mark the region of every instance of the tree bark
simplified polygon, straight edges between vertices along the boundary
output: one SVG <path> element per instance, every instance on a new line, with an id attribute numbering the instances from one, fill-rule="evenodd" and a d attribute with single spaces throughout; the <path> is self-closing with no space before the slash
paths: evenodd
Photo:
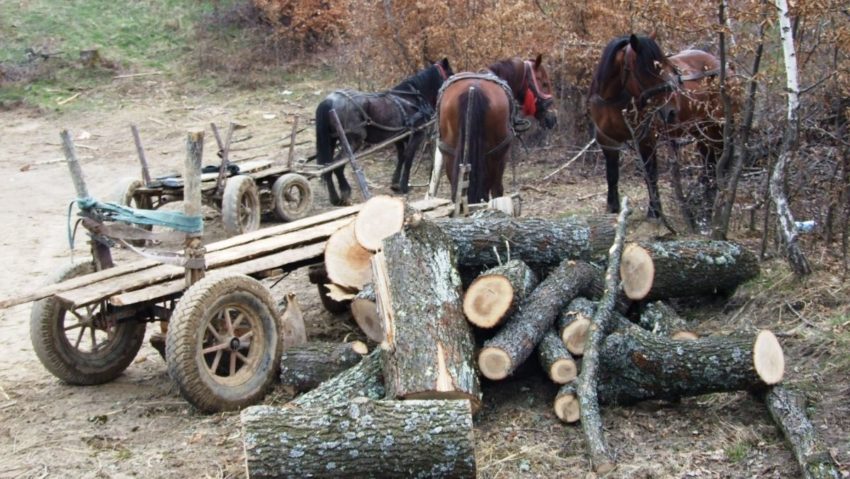
<path id="1" fill-rule="evenodd" d="M 282 384 L 293 387 L 296 392 L 304 392 L 314 389 L 321 383 L 356 365 L 368 351 L 366 345 L 359 341 L 345 343 L 313 342 L 285 350 L 281 357 L 281 367 L 280 378 Z"/>
<path id="2" fill-rule="evenodd" d="M 755 391 L 780 382 L 784 373 L 784 358 L 781 347 L 773 334 L 765 330 L 753 334 L 730 337 L 708 337 L 687 341 L 680 341 L 662 337 L 635 326 L 613 332 L 605 339 L 601 356 L 602 377 L 598 389 L 600 402 L 607 404 L 630 404 L 649 399 L 678 400 L 683 397 L 719 392 L 743 390 Z M 586 368 L 586 355 L 581 367 Z"/>
<path id="3" fill-rule="evenodd" d="M 241 412 L 241 419 L 248 476 L 254 479 L 289 477 L 435 477 L 458 478 L 476 477 L 472 415 L 469 400 L 431 400 L 379 401 L 357 398 L 348 403 L 326 405 L 316 408 L 280 408 L 268 406 L 252 406 Z"/>
<path id="4" fill-rule="evenodd" d="M 382 253 L 375 258 L 374 265 L 379 310 L 384 326 L 384 374 L 388 397 L 412 399 L 470 399 L 474 412 L 480 406 L 481 392 L 473 361 L 474 343 L 471 328 L 463 317 L 459 275 L 450 238 L 431 222 L 424 220 L 417 224 L 406 226 L 403 231 L 384 240 Z"/>
<path id="5" fill-rule="evenodd" d="M 722 241 L 697 241 L 650 242 L 630 243 L 625 248 L 620 269 L 624 290 L 627 297 L 633 300 L 651 300 L 668 298 L 731 293 L 742 283 L 757 276 L 759 272 L 758 260 L 754 254 L 737 243 Z"/>
<path id="6" fill-rule="evenodd" d="M 385 395 L 385 389 L 383 383 L 381 359 L 382 353 L 380 349 L 376 349 L 361 360 L 357 365 L 320 384 L 317 388 L 294 399 L 288 404 L 308 409 L 317 409 L 329 404 L 338 404 L 347 403 L 350 399 L 358 397 L 366 397 L 372 399 L 383 399 Z"/>
<path id="7" fill-rule="evenodd" d="M 522 260 L 527 263 L 541 263 L 556 265 L 567 259 L 593 260 L 602 257 L 613 239 L 613 217 L 609 215 L 581 217 L 571 217 L 553 220 L 534 218 L 513 218 L 502 215 L 489 215 L 482 217 L 439 219 L 434 222 L 455 241 L 458 249 L 458 263 L 462 266 L 492 266 L 499 263 L 495 250 L 506 255 L 506 243 L 510 251 L 510 258 Z"/>
<path id="8" fill-rule="evenodd" d="M 384 336 L 382 318 L 379 316 L 376 301 L 376 296 L 373 283 L 369 283 L 358 293 L 351 302 L 350 309 L 352 315 L 355 321 L 360 328 L 369 339 L 378 343 L 384 341 Z"/>
<path id="9" fill-rule="evenodd" d="M 679 340 L 684 340 L 697 339 L 697 335 L 691 331 L 684 319 L 680 317 L 676 311 L 666 303 L 659 301 L 647 303 L 640 317 L 639 324 L 641 327 L 655 334 Z"/>
<path id="10" fill-rule="evenodd" d="M 520 302 L 529 295 L 539 282 L 537 276 L 524 262 L 514 259 L 502 265 L 489 269 L 477 277 L 466 290 L 463 301 L 463 309 L 467 319 L 474 325 L 486 329 L 497 327 L 513 314 Z"/>
<path id="11" fill-rule="evenodd" d="M 575 361 L 559 337 L 554 328 L 550 328 L 545 334 L 538 347 L 538 356 L 541 366 L 553 382 L 557 384 L 565 384 L 575 379 L 577 375 L 577 366 Z"/>
<path id="12" fill-rule="evenodd" d="M 581 294 L 596 274 L 596 270 L 588 262 L 565 260 L 522 302 L 517 313 L 509 319 L 494 337 L 484 343 L 478 357 L 478 362 L 481 373 L 489 379 L 498 380 L 503 379 L 509 375 L 529 357 L 546 332 L 552 326 L 560 311 L 569 301 Z"/>
<path id="13" fill-rule="evenodd" d="M 764 400 L 770 414 L 790 445 L 805 479 L 838 479 L 842 477 L 837 464 L 829 452 L 819 439 L 813 426 L 806 415 L 804 401 L 802 397 L 781 386 L 775 386 L 770 388 L 764 396 Z"/>

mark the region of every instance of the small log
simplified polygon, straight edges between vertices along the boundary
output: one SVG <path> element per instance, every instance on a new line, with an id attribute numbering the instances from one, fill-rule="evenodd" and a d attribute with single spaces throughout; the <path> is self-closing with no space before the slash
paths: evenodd
<path id="1" fill-rule="evenodd" d="M 554 329 L 550 328 L 546 333 L 537 348 L 538 352 L 538 356 L 541 366 L 553 382 L 557 384 L 565 384 L 575 379 L 577 375 L 577 368 L 576 363 Z"/>
<path id="2" fill-rule="evenodd" d="M 376 296 L 373 283 L 369 283 L 359 292 L 355 296 L 351 302 L 350 309 L 352 315 L 355 321 L 360 328 L 369 339 L 378 343 L 384 340 L 383 322 L 378 312 L 376 301 Z"/>
<path id="3" fill-rule="evenodd" d="M 347 311 L 350 305 L 350 301 L 346 300 L 340 301 L 334 299 L 329 284 L 330 283 L 324 263 L 312 265 L 308 268 L 308 277 L 311 283 L 316 285 L 320 299 L 325 309 L 331 313 L 338 314 Z"/>
<path id="4" fill-rule="evenodd" d="M 371 198 L 365 203 L 355 219 L 354 234 L 358 243 L 364 248 L 373 252 L 380 248 L 384 239 L 402 230 L 405 222 L 419 222 L 422 218 L 422 213 L 409 206 L 403 198 L 380 195 Z"/>
<path id="5" fill-rule="evenodd" d="M 587 334 L 593 315 L 596 310 L 596 303 L 583 297 L 579 297 L 570 302 L 568 306 L 560 313 L 556 325 L 557 330 L 562 342 L 570 353 L 577 356 L 583 355 L 586 342 Z"/>
<path id="6" fill-rule="evenodd" d="M 511 260 L 504 264 L 488 270 L 477 277 L 466 290 L 463 301 L 463 310 L 466 317 L 473 325 L 487 329 L 501 325 L 515 310 L 518 305 L 537 285 L 539 281 L 536 274 L 523 262 L 519 260 Z"/>
<path id="7" fill-rule="evenodd" d="M 241 413 L 247 473 L 253 479 L 288 477 L 476 477 L 472 414 L 469 400 L 372 401 L 365 398 L 357 398 L 346 404 L 331 404 L 315 408 L 280 408 L 268 406 L 251 406 Z"/>
<path id="8" fill-rule="evenodd" d="M 684 397 L 720 392 L 743 390 L 757 391 L 780 382 L 784 373 L 784 356 L 780 344 L 770 331 L 763 330 L 758 333 L 728 337 L 713 336 L 686 341 L 679 341 L 657 335 L 635 326 L 613 332 L 605 339 L 601 356 L 601 368 L 603 375 L 598 388 L 600 402 L 607 404 L 629 404 L 650 399 L 676 401 Z M 586 357 L 581 367 L 586 367 Z"/>
<path id="9" fill-rule="evenodd" d="M 580 406 L 577 395 L 576 381 L 572 381 L 565 384 L 559 389 L 554 402 L 554 410 L 556 415 L 562 422 L 569 423 L 574 423 L 579 421 L 580 417 Z"/>
<path id="10" fill-rule="evenodd" d="M 529 264 L 539 263 L 557 265 L 566 259 L 592 260 L 604 256 L 613 239 L 613 216 L 568 217 L 554 220 L 535 218 L 511 218 L 501 213 L 463 218 L 450 218 L 436 220 L 437 225 L 454 240 L 458 249 L 458 262 L 460 266 L 492 266 L 500 263 L 494 250 L 504 252 L 506 243 L 509 244 L 511 258 L 521 260 Z"/>
<path id="11" fill-rule="evenodd" d="M 781 386 L 775 386 L 768 389 L 764 396 L 764 400 L 770 414 L 788 442 L 801 469 L 804 479 L 840 479 L 842 475 L 836 462 L 830 453 L 818 437 L 815 429 L 806 414 L 805 409 L 804 398 Z"/>
<path id="12" fill-rule="evenodd" d="M 698 335 L 690 330 L 686 323 L 670 305 L 661 301 L 649 302 L 642 313 L 638 324 L 643 328 L 653 333 L 679 340 L 686 340 L 697 339 Z"/>
<path id="13" fill-rule="evenodd" d="M 328 380 L 323 382 L 316 388 L 292 400 L 287 404 L 308 409 L 317 409 L 330 404 L 344 404 L 354 398 L 361 397 L 377 400 L 385 398 L 385 389 L 383 384 L 381 350 L 377 347 L 354 366 Z"/>
<path id="14" fill-rule="evenodd" d="M 285 350 L 280 359 L 281 368 L 280 377 L 282 385 L 290 386 L 297 392 L 304 392 L 314 389 L 321 383 L 356 365 L 368 352 L 368 348 L 363 342 L 355 341 L 346 343 L 314 342 L 307 343 Z"/>
<path id="15" fill-rule="evenodd" d="M 358 243 L 354 234 L 354 220 L 339 229 L 329 236 L 325 249 L 324 262 L 328 278 L 334 283 L 341 286 L 358 290 L 371 281 L 371 266 L 370 261 L 373 253 L 365 249 Z"/>
<path id="16" fill-rule="evenodd" d="M 376 294 L 384 328 L 384 375 L 388 397 L 410 399 L 470 399 L 474 412 L 480 406 L 481 392 L 473 361 L 474 343 L 471 328 L 463 318 L 459 276 L 451 239 L 430 221 L 423 220 L 384 240 L 382 253 L 377 254 L 373 262 Z"/>
<path id="17" fill-rule="evenodd" d="M 482 374 L 490 379 L 497 380 L 504 379 L 526 360 L 557 318 L 559 311 L 571 300 L 581 294 L 596 274 L 596 270 L 588 263 L 581 261 L 564 260 L 522 303 L 517 313 L 510 318 L 494 337 L 484 343 L 478 357 L 479 368 Z"/>
<path id="18" fill-rule="evenodd" d="M 722 294 L 730 294 L 742 283 L 757 276 L 760 272 L 757 257 L 741 245 L 726 241 L 672 241 L 670 242 L 649 242 L 631 243 L 624 249 L 620 272 L 625 293 L 631 300 L 652 300 L 691 296 Z"/>

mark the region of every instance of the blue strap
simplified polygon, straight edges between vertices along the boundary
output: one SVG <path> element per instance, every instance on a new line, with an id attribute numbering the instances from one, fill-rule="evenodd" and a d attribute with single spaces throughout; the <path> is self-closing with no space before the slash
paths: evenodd
<path id="1" fill-rule="evenodd" d="M 201 234 L 203 230 L 203 216 L 188 216 L 179 212 L 137 209 L 111 202 L 104 203 L 91 198 L 77 198 L 76 203 L 80 210 L 88 212 L 93 210 L 105 220 L 122 222 L 143 225 L 152 225 L 161 226 L 184 232 Z"/>

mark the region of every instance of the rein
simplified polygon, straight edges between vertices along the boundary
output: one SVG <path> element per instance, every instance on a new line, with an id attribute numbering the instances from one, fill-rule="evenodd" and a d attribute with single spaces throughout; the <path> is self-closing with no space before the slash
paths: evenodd
<path id="1" fill-rule="evenodd" d="M 538 109 L 546 110 L 553 104 L 554 100 L 552 95 L 543 92 L 535 75 L 532 61 L 526 60 L 524 63 L 524 71 L 523 82 L 520 91 L 522 92 L 523 112 L 526 116 L 535 116 Z"/>

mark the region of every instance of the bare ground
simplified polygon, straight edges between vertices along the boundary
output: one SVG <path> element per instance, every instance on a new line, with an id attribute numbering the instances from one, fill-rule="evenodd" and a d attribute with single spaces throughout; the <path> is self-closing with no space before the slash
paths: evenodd
<path id="1" fill-rule="evenodd" d="M 148 80 L 93 93 L 96 105 L 75 113 L 48 114 L 22 109 L 0 112 L 0 160 L 4 172 L 0 215 L 3 267 L 0 271 L 0 297 L 28 292 L 72 259 L 66 240 L 67 206 L 74 195 L 59 145 L 59 129 L 68 128 L 74 133 L 90 190 L 96 197 L 105 197 L 116 179 L 137 174 L 138 170 L 128 125 L 139 124 L 155 174 L 182 168 L 186 129 L 234 119 L 249 125 L 247 131 L 259 145 L 288 135 L 287 118 L 296 112 L 307 119 L 321 85 L 298 85 L 304 97 L 234 92 L 188 94 L 166 82 Z M 59 382 L 40 365 L 29 342 L 29 304 L 0 312 L 0 477 L 244 477 L 238 414 L 201 415 L 184 402 L 167 374 L 165 363 L 147 342 L 135 361 L 117 381 L 98 387 L 72 387 Z M 680 304 L 689 319 L 698 320 L 697 331 L 706 334 L 744 328 L 769 328 L 779 333 L 786 349 L 788 382 L 806 392 L 814 422 L 841 463 L 850 465 L 850 382 L 846 373 L 849 326 L 847 286 L 829 269 L 830 253 L 825 250 L 826 263 L 807 284 L 794 284 L 782 262 L 772 260 L 763 264 L 763 279 L 742 289 L 731 299 L 703 304 Z M 797 466 L 762 404 L 745 393 L 708 395 L 672 405 L 651 403 L 631 408 L 604 408 L 603 416 L 608 440 L 617 454 L 619 466 L 610 477 L 798 477 Z M 581 428 L 560 424 L 550 406 L 556 392 L 531 361 L 513 380 L 484 384 L 485 404 L 476 421 L 477 460 L 481 477 L 588 477 Z M 604 212 L 604 174 L 601 163 L 582 159 L 547 184 L 537 180 L 572 154 L 559 150 L 524 155 L 516 178 L 524 193 L 523 214 L 544 216 Z M 347 316 L 334 316 L 324 311 L 304 272 L 296 272 L 273 287 L 276 298 L 294 290 L 304 310 L 310 338 L 337 339 L 362 336 Z M 391 161 L 366 160 L 365 172 L 378 192 L 387 192 Z M 644 188 L 637 175 L 624 173 L 621 189 L 643 207 Z M 208 242 L 223 237 L 214 211 L 209 210 Z M 321 184 L 313 182 L 317 210 L 329 208 Z M 286 402 L 288 392 L 278 389 L 265 401 L 270 404 Z M 426 164 L 414 174 L 414 183 L 426 183 Z M 658 230 L 638 224 L 633 235 L 653 234 Z M 78 245 L 74 254 L 78 261 L 86 256 L 86 247 Z M 299 148 L 302 157 L 314 151 L 310 144 Z M 272 147 L 257 151 L 265 156 L 277 152 Z M 245 150 L 237 159 L 259 153 Z"/>

